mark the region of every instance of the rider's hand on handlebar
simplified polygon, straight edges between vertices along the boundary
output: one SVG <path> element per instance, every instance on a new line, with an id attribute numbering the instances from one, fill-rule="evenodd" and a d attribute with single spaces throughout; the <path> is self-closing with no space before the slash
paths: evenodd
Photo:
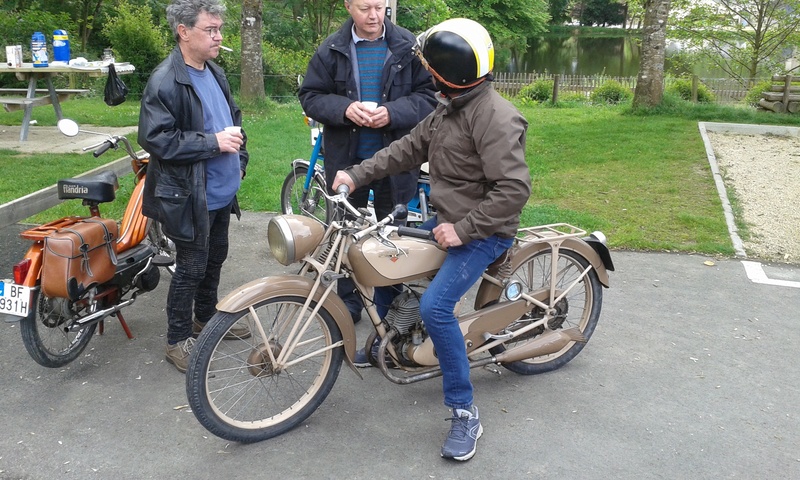
<path id="1" fill-rule="evenodd" d="M 454 247 L 462 245 L 462 241 L 458 236 L 452 223 L 441 223 L 434 228 L 433 232 L 435 239 L 441 246 L 446 248 L 450 247 Z"/>
<path id="2" fill-rule="evenodd" d="M 355 185 L 350 175 L 341 170 L 337 172 L 333 182 L 333 191 L 338 192 L 338 188 L 340 185 L 344 185 L 348 187 L 350 193 L 355 190 Z"/>
<path id="3" fill-rule="evenodd" d="M 220 152 L 227 153 L 238 153 L 243 143 L 243 136 L 241 133 L 228 131 L 223 130 L 215 134 L 220 148 Z"/>

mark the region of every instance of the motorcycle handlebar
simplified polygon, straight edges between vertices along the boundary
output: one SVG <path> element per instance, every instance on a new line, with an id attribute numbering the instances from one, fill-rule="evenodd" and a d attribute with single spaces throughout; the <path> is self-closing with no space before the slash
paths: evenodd
<path id="1" fill-rule="evenodd" d="M 113 147 L 113 143 L 110 141 L 105 141 L 97 150 L 93 152 L 93 156 L 96 158 L 100 156 Z"/>
<path id="2" fill-rule="evenodd" d="M 411 227 L 399 226 L 397 232 L 398 236 L 405 236 L 435 241 L 435 237 L 432 231 L 426 230 Z"/>

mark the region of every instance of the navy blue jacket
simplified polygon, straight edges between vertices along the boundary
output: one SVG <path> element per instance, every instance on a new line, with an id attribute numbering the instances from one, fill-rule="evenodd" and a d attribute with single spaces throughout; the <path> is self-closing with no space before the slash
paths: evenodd
<path id="1" fill-rule="evenodd" d="M 361 128 L 352 123 L 345 115 L 346 108 L 354 101 L 360 101 L 358 87 L 351 58 L 351 48 L 353 19 L 348 19 L 341 28 L 322 42 L 309 63 L 298 97 L 306 114 L 324 125 L 323 143 L 325 155 L 326 179 L 331 186 L 336 172 L 356 163 L 355 155 Z M 384 64 L 381 83 L 383 89 L 379 103 L 387 108 L 391 123 L 382 129 L 384 147 L 405 135 L 432 111 L 436 105 L 435 92 L 431 76 L 422 66 L 420 60 L 411 52 L 416 40 L 412 32 L 385 21 L 385 35 L 388 45 L 388 59 Z M 416 194 L 418 171 L 391 176 L 394 203 L 407 203 Z"/>

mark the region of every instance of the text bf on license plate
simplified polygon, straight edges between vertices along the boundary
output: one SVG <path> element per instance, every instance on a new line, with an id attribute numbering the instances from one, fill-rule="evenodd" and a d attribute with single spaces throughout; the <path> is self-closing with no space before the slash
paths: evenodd
<path id="1" fill-rule="evenodd" d="M 20 285 L 0 281 L 0 313 L 24 317 L 28 315 L 30 299 L 30 288 Z"/>

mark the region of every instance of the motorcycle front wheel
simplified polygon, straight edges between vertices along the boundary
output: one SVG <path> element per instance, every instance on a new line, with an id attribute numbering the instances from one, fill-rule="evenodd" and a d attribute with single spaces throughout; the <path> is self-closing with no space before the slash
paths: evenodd
<path id="1" fill-rule="evenodd" d="M 286 177 L 283 183 L 281 191 L 281 209 L 284 214 L 298 214 L 316 218 L 327 226 L 331 217 L 331 207 L 327 202 L 322 192 L 326 191 L 326 185 L 318 181 L 316 176 L 312 177 L 309 187 L 309 191 L 305 193 L 305 199 L 303 190 L 308 170 L 305 166 L 298 166 Z"/>
<path id="2" fill-rule="evenodd" d="M 555 271 L 552 262 L 552 249 L 537 252 L 521 262 L 509 279 L 521 281 L 524 291 L 532 292 L 550 289 L 551 282 L 555 282 L 557 297 L 576 280 L 589 265 L 589 261 L 580 254 L 567 250 L 559 250 Z M 583 279 L 573 286 L 566 296 L 551 307 L 557 312 L 548 322 L 549 329 L 554 330 L 577 327 L 588 342 L 596 327 L 602 306 L 602 287 L 595 270 L 591 269 Z M 548 355 L 502 364 L 505 368 L 519 374 L 530 375 L 548 372 L 562 367 L 580 353 L 587 342 L 571 342 L 558 352 Z M 493 355 L 536 337 L 545 332 L 542 326 L 491 349 Z M 510 332 L 543 318 L 544 314 L 541 308 L 534 305 L 532 309 L 512 327 L 508 329 Z"/>
<path id="3" fill-rule="evenodd" d="M 59 368 L 75 360 L 83 351 L 95 332 L 97 324 L 93 323 L 83 328 L 74 331 L 70 328 L 75 322 L 88 313 L 82 310 L 77 304 L 61 298 L 49 298 L 37 291 L 33 296 L 34 313 L 20 321 L 20 330 L 24 346 L 32 358 L 42 366 L 50 368 Z"/>
<path id="4" fill-rule="evenodd" d="M 331 390 L 339 374 L 344 354 L 341 333 L 331 315 L 322 308 L 314 317 L 309 317 L 313 304 L 301 319 L 297 318 L 306 298 L 297 296 L 284 296 L 265 300 L 237 313 L 218 312 L 206 325 L 193 348 L 186 376 L 186 387 L 189 404 L 198 421 L 214 435 L 231 441 L 250 443 L 272 438 L 288 431 L 306 419 L 320 406 Z M 249 337 L 232 339 L 229 331 L 237 322 L 240 326 L 247 325 L 252 333 Z M 284 350 L 293 347 L 280 368 L 274 362 Z M 288 338 L 295 333 L 293 342 Z"/>

